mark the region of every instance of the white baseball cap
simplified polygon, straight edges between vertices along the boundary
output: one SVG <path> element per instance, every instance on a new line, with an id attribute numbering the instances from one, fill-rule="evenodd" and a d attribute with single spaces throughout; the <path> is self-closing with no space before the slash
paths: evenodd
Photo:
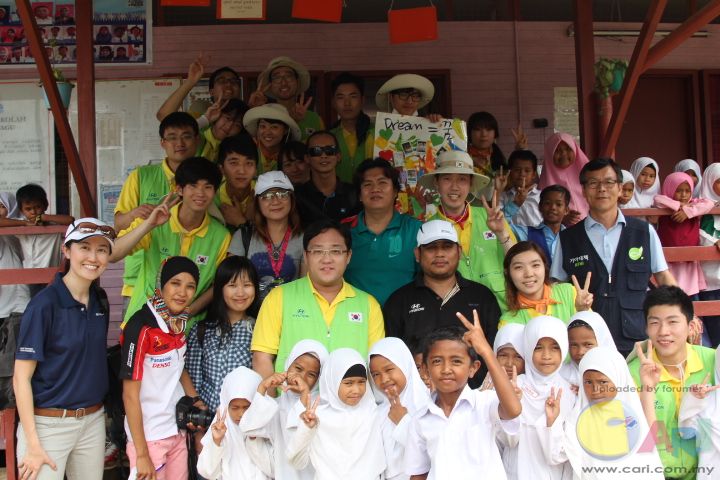
<path id="1" fill-rule="evenodd" d="M 72 241 L 81 241 L 89 237 L 98 236 L 105 238 L 109 242 L 111 249 L 114 245 L 113 241 L 116 236 L 115 230 L 108 224 L 96 218 L 90 217 L 84 217 L 75 220 L 69 225 L 66 231 L 64 242 L 65 245 Z"/>
<path id="2" fill-rule="evenodd" d="M 255 187 L 255 195 L 258 196 L 273 188 L 277 188 L 292 191 L 294 191 L 294 187 L 285 173 L 281 171 L 269 171 L 258 176 Z"/>
<path id="3" fill-rule="evenodd" d="M 459 243 L 457 232 L 450 222 L 443 220 L 432 220 L 422 224 L 417 234 L 417 245 L 418 247 L 426 245 L 439 240 L 446 240 L 455 243 Z"/>

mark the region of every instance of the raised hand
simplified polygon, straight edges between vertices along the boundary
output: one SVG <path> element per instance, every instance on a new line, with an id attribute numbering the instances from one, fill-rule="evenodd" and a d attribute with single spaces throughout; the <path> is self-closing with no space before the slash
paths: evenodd
<path id="1" fill-rule="evenodd" d="M 257 88 L 250 96 L 248 100 L 249 107 L 255 107 L 263 105 L 267 103 L 268 99 L 266 95 L 267 91 L 271 88 L 271 83 L 265 84 L 265 77 L 261 76 L 258 83 Z"/>
<path id="2" fill-rule="evenodd" d="M 575 224 L 579 221 L 580 221 L 582 215 L 579 211 L 575 210 L 570 210 L 563 220 L 562 223 L 567 226 L 571 226 Z"/>
<path id="3" fill-rule="evenodd" d="M 291 112 L 289 112 L 292 118 L 298 122 L 300 122 L 304 118 L 307 111 L 312 102 L 313 97 L 309 97 L 305 101 L 305 93 L 301 93 L 297 103 L 293 107 Z"/>
<path id="4" fill-rule="evenodd" d="M 138 218 L 147 219 L 152 212 L 156 205 L 146 204 L 142 204 L 135 208 L 131 212 L 133 218 Z"/>
<path id="5" fill-rule="evenodd" d="M 299 395 L 301 399 L 305 396 L 309 396 L 310 390 L 309 386 L 302 376 L 296 373 L 287 373 L 286 386 L 281 386 L 284 392 L 290 391 Z"/>
<path id="6" fill-rule="evenodd" d="M 586 275 L 584 286 L 581 288 L 575 275 L 570 276 L 576 291 L 575 307 L 577 311 L 582 311 L 589 310 L 592 306 L 594 295 L 589 291 L 591 280 L 592 271 L 588 271 Z"/>
<path id="7" fill-rule="evenodd" d="M 710 373 L 708 373 L 701 384 L 695 384 L 690 387 L 690 391 L 692 395 L 699 399 L 703 399 L 712 391 L 720 389 L 720 385 L 712 386 L 708 383 L 710 379 Z"/>
<path id="8" fill-rule="evenodd" d="M 528 197 L 530 192 L 534 188 L 534 184 L 527 186 L 525 177 L 523 178 L 523 182 L 521 187 L 516 187 L 516 193 L 513 202 L 520 207 L 524 204 L 525 201 Z"/>
<path id="9" fill-rule="evenodd" d="M 556 396 L 555 392 L 555 388 L 551 387 L 550 395 L 547 399 L 545 403 L 545 410 L 547 422 L 547 426 L 550 427 L 552 426 L 559 415 L 561 410 L 560 406 L 561 404 L 562 388 L 558 388 Z"/>
<path id="10" fill-rule="evenodd" d="M 388 414 L 388 418 L 396 425 L 401 421 L 404 416 L 408 414 L 407 408 L 402 405 L 400 400 L 399 393 L 395 387 L 390 387 L 384 391 L 390 403 L 390 409 Z"/>
<path id="11" fill-rule="evenodd" d="M 510 382 L 513 388 L 515 394 L 519 401 L 522 399 L 522 390 L 519 388 L 517 380 L 518 375 L 517 371 L 517 367 L 513 364 L 513 369 L 512 376 L 510 380 Z"/>
<path id="12" fill-rule="evenodd" d="M 636 354 L 640 361 L 640 367 L 639 372 L 641 383 L 643 388 L 649 390 L 654 390 L 659 382 L 661 373 L 661 367 L 655 363 L 652 357 L 652 340 L 647 340 L 647 354 L 643 353 L 641 342 L 636 342 Z"/>
<path id="13" fill-rule="evenodd" d="M 165 197 L 165 199 L 157 206 L 153 210 L 146 220 L 151 223 L 150 224 L 154 226 L 159 226 L 167 222 L 170 217 L 170 209 L 181 201 L 181 198 L 175 193 L 171 193 Z"/>
<path id="14" fill-rule="evenodd" d="M 257 390 L 261 395 L 265 395 L 267 391 L 281 387 L 284 382 L 286 381 L 287 377 L 286 373 L 275 373 L 264 379 L 258 386 Z"/>
<path id="15" fill-rule="evenodd" d="M 216 414 L 216 421 L 212 424 L 211 428 L 212 436 L 214 443 L 219 447 L 227 431 L 227 427 L 225 421 L 227 414 L 227 409 L 223 412 L 222 408 L 218 408 Z"/>
<path id="16" fill-rule="evenodd" d="M 507 238 L 505 231 L 505 220 L 504 215 L 498 204 L 498 192 L 496 189 L 493 194 L 491 207 L 490 207 L 484 197 L 481 197 L 482 202 L 487 214 L 487 219 L 486 223 L 492 232 L 495 233 L 501 243 L 504 243 Z"/>
<path id="17" fill-rule="evenodd" d="M 222 113 L 222 109 L 227 105 L 230 99 L 224 99 L 221 93 L 219 98 L 205 111 L 205 116 L 211 124 L 216 122 L 220 117 Z"/>
<path id="18" fill-rule="evenodd" d="M 316 411 L 320 401 L 319 395 L 310 407 L 310 398 L 303 402 L 306 408 L 306 410 L 302 413 L 301 413 L 300 417 L 308 428 L 314 428 L 318 422 L 318 418 L 316 414 Z"/>
<path id="19" fill-rule="evenodd" d="M 526 133 L 525 133 L 521 124 L 518 124 L 517 129 L 511 129 L 511 132 L 515 141 L 515 149 L 526 150 L 528 147 L 528 139 Z"/>
<path id="20" fill-rule="evenodd" d="M 190 65 L 188 69 L 188 81 L 193 84 L 197 84 L 203 76 L 204 72 L 204 56 L 202 52 Z"/>
<path id="21" fill-rule="evenodd" d="M 461 313 L 457 311 L 456 315 L 468 331 L 463 336 L 463 340 L 470 346 L 475 349 L 476 352 L 484 358 L 488 354 L 492 355 L 493 351 L 487 340 L 481 325 L 479 316 L 477 310 L 473 308 L 473 323 L 471 324 L 465 316 Z"/>
<path id="22" fill-rule="evenodd" d="M 495 174 L 493 180 L 495 191 L 500 193 L 504 192 L 507 186 L 508 178 L 508 172 L 504 172 L 503 166 L 501 164 L 499 172 Z"/>

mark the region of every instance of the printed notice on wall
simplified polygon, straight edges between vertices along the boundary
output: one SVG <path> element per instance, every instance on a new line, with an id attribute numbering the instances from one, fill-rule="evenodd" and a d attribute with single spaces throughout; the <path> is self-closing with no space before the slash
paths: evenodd
<path id="1" fill-rule="evenodd" d="M 217 19 L 233 19 L 256 20 L 266 20 L 266 15 L 265 0 L 218 0 Z"/>
<path id="2" fill-rule="evenodd" d="M 577 92 L 576 87 L 554 87 L 554 131 L 569 133 L 579 141 L 579 114 Z"/>

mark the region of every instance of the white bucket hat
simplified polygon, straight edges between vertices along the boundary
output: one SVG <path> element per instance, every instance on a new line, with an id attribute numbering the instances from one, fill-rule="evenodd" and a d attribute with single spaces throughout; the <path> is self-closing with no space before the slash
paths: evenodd
<path id="1" fill-rule="evenodd" d="M 286 56 L 280 56 L 271 60 L 265 70 L 260 75 L 259 80 L 262 79 L 265 85 L 270 85 L 271 81 L 271 74 L 274 69 L 281 67 L 287 67 L 296 72 L 298 80 L 298 90 L 296 94 L 304 93 L 310 87 L 310 75 L 305 66 L 297 62 Z M 269 90 L 264 94 L 269 97 L 274 98 L 271 91 Z"/>
<path id="2" fill-rule="evenodd" d="M 286 108 L 282 105 L 276 103 L 271 103 L 250 109 L 243 117 L 243 125 L 245 129 L 251 136 L 255 137 L 257 132 L 258 121 L 262 119 L 276 120 L 282 122 L 288 126 L 293 140 L 300 140 L 301 136 L 301 132 L 299 127 L 295 121 L 290 116 Z"/>
<path id="3" fill-rule="evenodd" d="M 267 191 L 274 188 L 282 189 L 290 191 L 294 191 L 294 187 L 285 173 L 281 171 L 269 171 L 258 176 L 255 187 L 255 195 L 257 196 L 261 195 Z"/>
<path id="4" fill-rule="evenodd" d="M 439 240 L 445 240 L 455 243 L 459 243 L 458 235 L 455 229 L 451 223 L 445 220 L 432 220 L 422 224 L 417 234 L 417 247 L 424 246 Z"/>
<path id="5" fill-rule="evenodd" d="M 392 91 L 409 88 L 413 88 L 421 92 L 422 97 L 418 105 L 418 110 L 431 102 L 434 96 L 435 90 L 434 85 L 425 77 L 415 74 L 400 74 L 391 78 L 382 85 L 375 96 L 376 104 L 380 111 L 385 111 L 389 112 L 393 110 L 390 104 L 389 95 Z"/>
<path id="6" fill-rule="evenodd" d="M 436 186 L 434 182 L 434 176 L 442 174 L 463 174 L 472 175 L 471 194 L 477 196 L 482 189 L 490 183 L 490 178 L 484 175 L 476 173 L 473 168 L 473 161 L 469 154 L 462 151 L 453 150 L 447 151 L 441 153 L 437 161 L 437 167 L 434 171 L 424 174 L 419 180 L 419 184 L 424 187 L 429 189 L 436 190 Z"/>

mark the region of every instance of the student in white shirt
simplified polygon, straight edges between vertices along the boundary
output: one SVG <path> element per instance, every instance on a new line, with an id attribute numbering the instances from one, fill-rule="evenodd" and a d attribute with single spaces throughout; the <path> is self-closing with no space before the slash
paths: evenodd
<path id="1" fill-rule="evenodd" d="M 517 432 L 518 423 L 515 419 L 521 412 L 521 404 L 505 371 L 495 359 L 493 351 L 482 330 L 477 312 L 473 310 L 474 324 L 469 323 L 463 315 L 457 314 L 467 330 L 460 327 L 448 327 L 439 329 L 429 334 L 425 341 L 424 358 L 430 377 L 436 389 L 431 402 L 414 416 L 413 425 L 405 454 L 405 469 L 411 480 L 442 480 L 446 479 L 467 480 L 480 478 L 505 479 L 506 474 L 494 439 L 501 428 L 511 434 Z M 477 355 L 483 358 L 495 386 L 495 391 L 471 390 L 466 384 L 480 366 Z"/>
<path id="2" fill-rule="evenodd" d="M 380 480 L 386 467 L 378 410 L 370 389 L 367 385 L 367 370 L 364 360 L 357 351 L 347 348 L 340 348 L 330 353 L 320 375 L 320 395 L 312 404 L 307 399 L 306 410 L 301 416 L 302 420 L 287 447 L 287 454 L 291 464 L 301 470 L 311 463 L 315 470 L 315 480 Z"/>
<path id="3" fill-rule="evenodd" d="M 573 478 L 579 480 L 608 480 L 623 479 L 664 480 L 663 467 L 657 451 L 654 446 L 647 451 L 650 430 L 633 380 L 624 357 L 614 347 L 598 346 L 587 353 L 579 363 L 582 385 L 579 392 L 578 403 L 568 417 L 563 432 L 558 423 L 553 423 L 563 407 L 554 398 L 545 403 L 548 424 L 542 444 L 552 463 L 569 459 L 573 472 Z M 617 419 L 625 420 L 618 424 Z"/>
<path id="4" fill-rule="evenodd" d="M 570 383 L 574 393 L 577 394 L 580 384 L 579 363 L 583 357 L 589 350 L 598 346 L 604 346 L 617 350 L 613 339 L 608 327 L 604 320 L 598 313 L 590 311 L 580 311 L 571 317 L 567 327 L 569 346 L 569 359 L 562 367 L 560 371 L 561 376 Z"/>
<path id="5" fill-rule="evenodd" d="M 565 418 L 569 415 L 575 402 L 575 395 L 572 394 L 570 385 L 560 374 L 562 363 L 568 352 L 568 339 L 565 323 L 558 318 L 547 316 L 539 316 L 530 320 L 524 329 L 523 349 L 526 361 L 525 366 L 525 374 L 518 377 L 518 385 L 522 392 L 522 412 L 518 437 L 517 453 L 519 460 L 517 474 L 518 480 L 557 480 L 569 478 L 571 468 L 567 462 L 556 464 L 549 463 L 544 452 L 542 442 L 546 432 L 547 423 L 545 407 L 548 400 L 552 399 L 562 403 L 557 425 L 564 425 Z"/>
<path id="6" fill-rule="evenodd" d="M 404 454 L 413 415 L 419 410 L 426 407 L 430 400 L 430 392 L 420 376 L 411 352 L 400 338 L 388 337 L 375 342 L 369 353 L 369 364 L 371 383 L 379 404 L 379 413 L 387 466 L 383 478 L 390 480 L 406 480 L 410 477 L 404 472 Z"/>
<path id="7" fill-rule="evenodd" d="M 311 480 L 314 476 L 314 470 L 311 465 L 299 470 L 291 465 L 285 454 L 287 444 L 301 422 L 300 416 L 306 409 L 300 399 L 301 395 L 317 394 L 317 383 L 321 369 L 328 356 L 327 348 L 316 340 L 306 339 L 300 341 L 292 348 L 284 366 L 286 371 L 274 374 L 262 381 L 253 397 L 251 406 L 242 418 L 241 429 L 248 435 L 266 435 L 274 446 L 274 470 L 276 478 L 286 480 Z M 271 394 L 277 387 L 285 391 L 276 401 Z"/>
<path id="8" fill-rule="evenodd" d="M 241 430 L 240 423 L 250 405 L 261 378 L 256 372 L 241 366 L 227 374 L 222 385 L 220 395 L 220 405 L 211 426 L 202 439 L 203 448 L 198 458 L 197 469 L 199 474 L 209 480 L 265 480 L 273 477 L 272 462 L 273 453 L 271 443 L 262 438 L 247 437 Z"/>
<path id="9" fill-rule="evenodd" d="M 536 227 L 544 221 L 539 208 L 541 191 L 537 187 L 537 169 L 538 159 L 531 150 L 514 150 L 508 158 L 509 171 L 506 182 L 510 184 L 510 189 L 501 191 L 499 199 L 505 216 L 512 224 L 528 227 Z"/>
<path id="10" fill-rule="evenodd" d="M 680 435 L 684 438 L 691 438 L 695 435 L 699 456 L 697 480 L 709 480 L 717 477 L 720 472 L 720 389 L 720 347 L 716 348 L 715 367 L 715 386 L 711 386 L 708 378 L 701 384 L 692 385 L 690 390 L 684 394 L 680 407 L 679 418 Z"/>

